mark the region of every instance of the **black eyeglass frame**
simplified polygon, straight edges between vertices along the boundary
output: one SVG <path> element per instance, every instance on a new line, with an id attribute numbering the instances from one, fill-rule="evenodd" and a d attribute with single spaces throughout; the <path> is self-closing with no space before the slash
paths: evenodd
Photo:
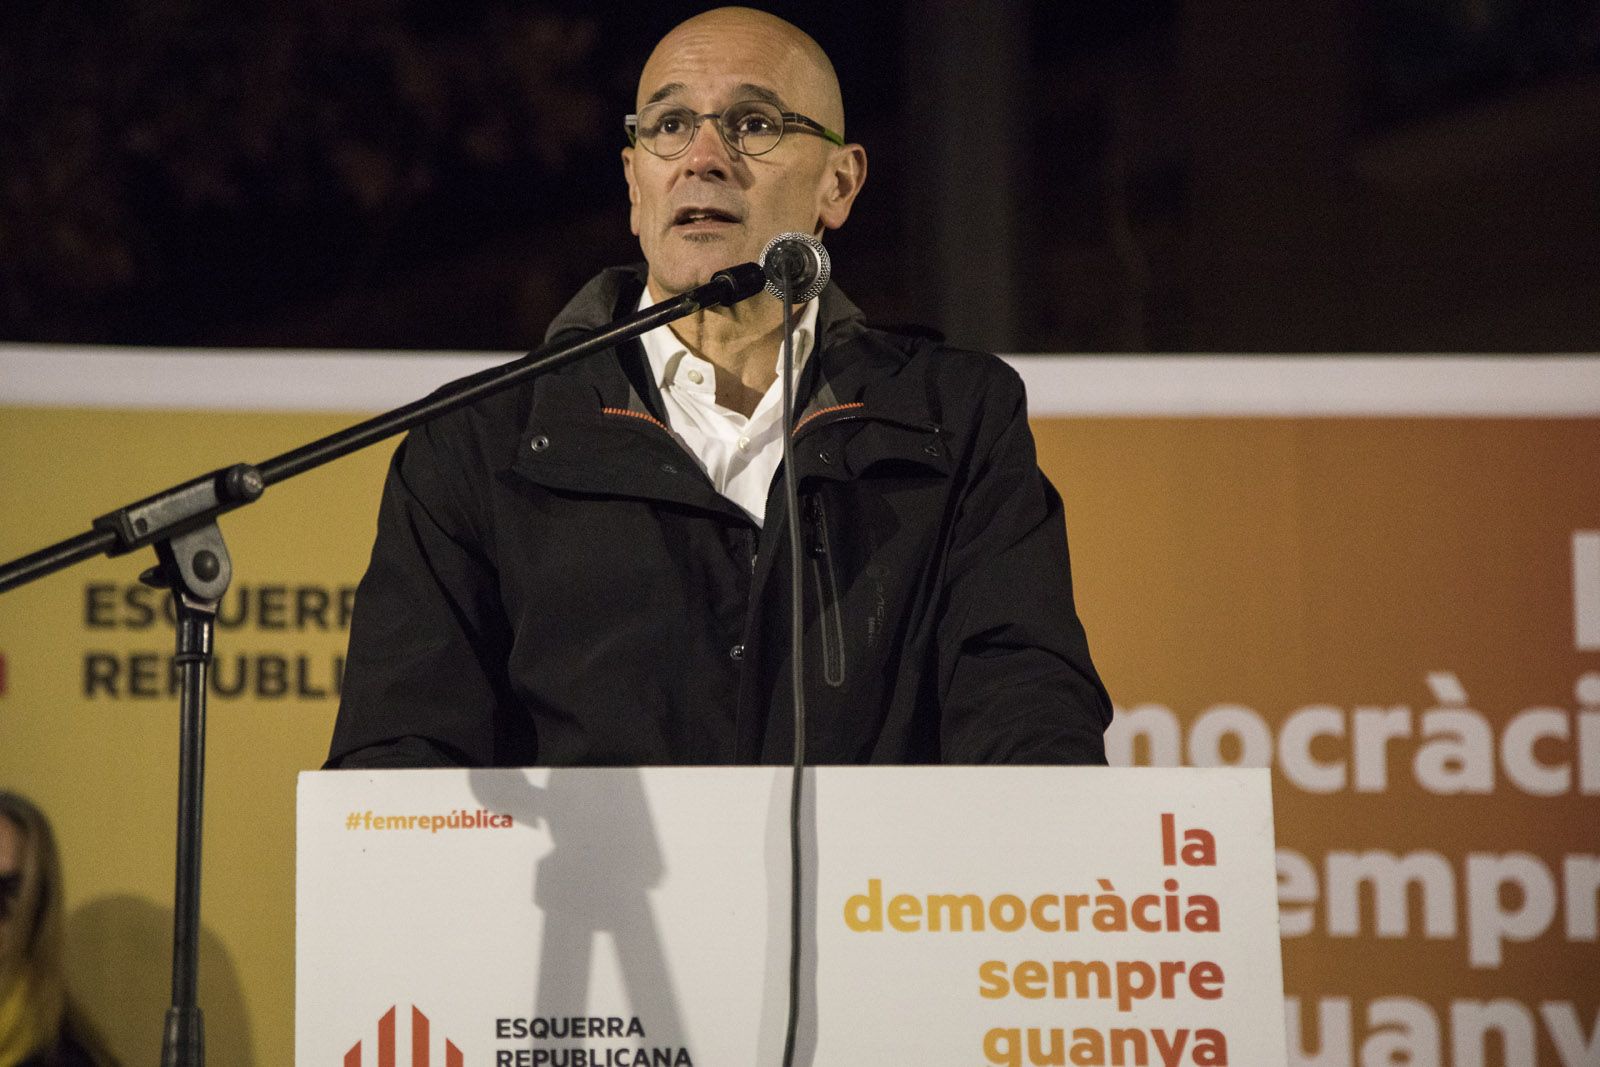
<path id="1" fill-rule="evenodd" d="M 686 107 L 682 108 L 693 121 L 693 131 L 683 147 L 670 155 L 663 155 L 643 144 L 638 135 L 639 114 L 631 113 L 624 116 L 624 124 L 631 145 L 640 148 L 662 159 L 675 159 L 689 150 L 701 126 L 708 120 L 714 120 L 719 136 L 731 150 L 741 155 L 757 157 L 770 153 L 781 143 L 784 133 L 793 128 L 820 136 L 837 146 L 846 145 L 843 136 L 806 115 L 796 112 L 777 109 L 777 113 L 783 121 L 778 137 L 771 146 L 759 152 L 747 152 L 732 141 L 722 120 L 725 115 L 739 107 L 756 104 L 766 107 L 776 107 L 769 101 L 753 99 L 733 102 L 720 112 L 696 113 Z"/>

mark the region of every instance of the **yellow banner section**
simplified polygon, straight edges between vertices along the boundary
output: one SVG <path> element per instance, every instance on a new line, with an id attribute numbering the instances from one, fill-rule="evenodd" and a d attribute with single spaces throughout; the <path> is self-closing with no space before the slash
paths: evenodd
<path id="1" fill-rule="evenodd" d="M 266 1067 L 293 1062 L 295 774 L 322 763 L 334 716 L 350 602 L 369 553 L 383 474 L 392 446 L 384 444 L 270 490 L 259 503 L 220 520 L 236 571 L 218 621 L 207 747 L 200 995 L 211 1063 Z M 155 555 L 147 549 L 125 558 L 94 560 L 0 596 L 0 784 L 30 794 L 52 818 L 60 837 L 69 899 L 68 939 L 73 983 L 130 1067 L 157 1064 L 170 980 L 178 721 L 170 663 L 175 645 L 168 598 L 137 581 Z M 205 470 L 273 455 L 354 422 L 355 416 L 0 408 L 0 556 L 9 559 L 86 529 L 90 518 Z"/>
<path id="2" fill-rule="evenodd" d="M 1066 498 L 1078 605 L 1120 716 L 1109 742 L 1118 762 L 1273 766 L 1292 1063 L 1592 1064 L 1600 1041 L 1597 927 L 1600 899 L 1600 493 L 1600 418 L 1127 418 L 1036 419 L 1042 465 Z M 213 1062 L 262 1067 L 292 1062 L 294 774 L 320 764 L 331 730 L 353 587 L 366 564 L 388 444 L 269 491 L 260 503 L 221 520 L 237 570 L 219 622 L 208 753 L 201 993 Z M 156 1063 L 168 979 L 177 726 L 169 669 L 173 635 L 163 598 L 137 584 L 151 553 L 91 562 L 0 597 L 0 783 L 33 795 L 55 820 L 65 856 L 74 985 L 131 1066 Z M 272 455 L 353 421 L 355 415 L 0 408 L 0 556 L 7 559 L 86 529 L 88 518 L 205 469 Z"/>

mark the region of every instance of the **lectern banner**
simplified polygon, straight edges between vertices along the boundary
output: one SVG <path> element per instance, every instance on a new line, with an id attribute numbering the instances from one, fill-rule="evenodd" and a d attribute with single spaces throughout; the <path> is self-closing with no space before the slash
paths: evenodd
<path id="1" fill-rule="evenodd" d="M 481 1064 L 558 1067 L 779 1063 L 784 1043 L 790 964 L 789 770 L 777 768 L 306 772 L 299 782 L 296 1047 L 298 1064 Z M 1048 1063 L 1279 1064 L 1285 1056 L 1269 778 L 1264 770 L 1000 768 L 823 768 L 806 772 L 798 1063 L 1000 1065 Z"/>

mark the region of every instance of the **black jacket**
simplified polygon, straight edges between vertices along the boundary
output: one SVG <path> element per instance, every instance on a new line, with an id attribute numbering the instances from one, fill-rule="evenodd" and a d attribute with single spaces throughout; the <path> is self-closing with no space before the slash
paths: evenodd
<path id="1" fill-rule="evenodd" d="M 328 765 L 625 765 L 779 763 L 791 760 L 790 570 L 780 471 L 761 528 L 721 495 L 663 425 L 659 395 L 637 342 L 584 359 L 413 431 L 396 452 L 384 493 L 372 563 L 357 592 L 346 674 Z M 1102 735 L 1111 713 L 1073 606 L 1061 500 L 1038 470 L 1019 377 L 997 358 L 869 328 L 836 287 L 821 296 L 817 348 L 804 369 L 794 443 L 806 552 L 803 566 L 808 763 L 1104 763 Z M 551 326 L 551 339 L 606 323 L 635 307 L 643 281 L 637 269 L 614 269 L 593 280 Z"/>

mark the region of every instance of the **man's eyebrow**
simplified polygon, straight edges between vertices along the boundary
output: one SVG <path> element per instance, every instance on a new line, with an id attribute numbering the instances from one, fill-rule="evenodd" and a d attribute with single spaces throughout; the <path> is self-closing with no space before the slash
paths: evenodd
<path id="1" fill-rule="evenodd" d="M 653 93 L 646 102 L 647 105 L 660 101 L 682 91 L 686 88 L 683 83 L 674 82 L 662 86 Z"/>
<path id="2" fill-rule="evenodd" d="M 737 98 L 742 100 L 755 99 L 770 103 L 781 109 L 784 105 L 777 93 L 766 87 L 751 83 L 742 83 L 736 88 Z M 681 82 L 672 82 L 659 87 L 646 101 L 646 106 L 660 101 L 682 92 L 688 88 Z"/>
<path id="3" fill-rule="evenodd" d="M 747 83 L 742 83 L 736 88 L 741 99 L 756 99 L 764 101 L 782 109 L 784 104 L 777 93 L 763 86 Z"/>

